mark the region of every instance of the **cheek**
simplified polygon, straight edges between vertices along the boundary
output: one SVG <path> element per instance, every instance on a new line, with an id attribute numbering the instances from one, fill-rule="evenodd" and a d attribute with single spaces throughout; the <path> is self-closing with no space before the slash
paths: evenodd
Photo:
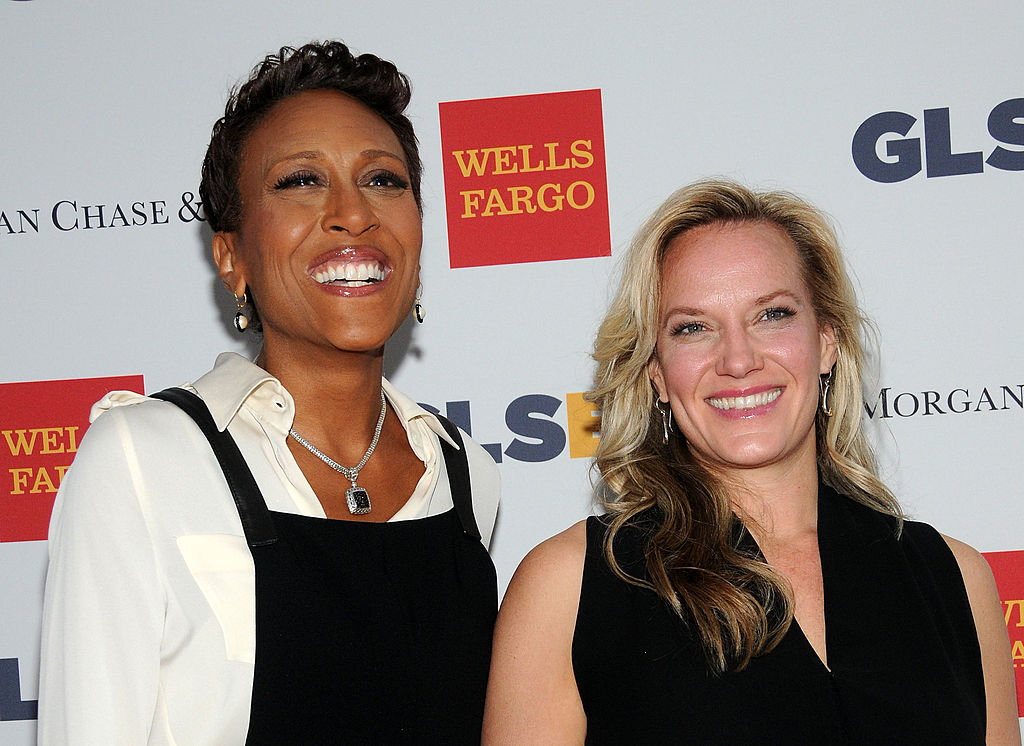
<path id="1" fill-rule="evenodd" d="M 671 399 L 676 399 L 685 402 L 696 394 L 700 381 L 707 366 L 707 361 L 695 350 L 676 347 L 668 351 L 659 358 L 661 362 L 661 374 L 664 388 Z"/>
<path id="2" fill-rule="evenodd" d="M 422 243 L 422 222 L 417 208 L 413 206 L 411 210 L 404 210 L 392 223 L 394 232 L 403 247 L 418 259 Z"/>
<path id="3" fill-rule="evenodd" d="M 777 360 L 795 376 L 799 378 L 806 376 L 816 376 L 819 365 L 820 351 L 820 336 L 816 329 L 797 327 L 778 335 L 773 339 L 768 340 L 764 351 Z"/>

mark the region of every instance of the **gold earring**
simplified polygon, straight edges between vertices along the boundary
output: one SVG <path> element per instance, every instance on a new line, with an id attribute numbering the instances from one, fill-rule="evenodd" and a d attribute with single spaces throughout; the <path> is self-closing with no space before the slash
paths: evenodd
<path id="1" fill-rule="evenodd" d="M 248 303 L 247 295 L 244 290 L 241 297 L 234 295 L 234 299 L 236 303 L 236 313 L 233 320 L 234 326 L 239 333 L 244 333 L 249 325 L 249 316 L 243 312 Z"/>

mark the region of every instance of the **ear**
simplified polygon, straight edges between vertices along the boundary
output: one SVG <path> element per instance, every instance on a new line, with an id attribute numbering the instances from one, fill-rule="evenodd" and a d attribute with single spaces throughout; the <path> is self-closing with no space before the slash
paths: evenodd
<path id="1" fill-rule="evenodd" d="M 212 242 L 212 252 L 214 261 L 218 268 L 218 273 L 226 289 L 237 297 L 241 297 L 246 288 L 246 280 L 236 241 L 236 233 L 221 231 L 214 234 Z"/>
<path id="2" fill-rule="evenodd" d="M 658 395 L 661 402 L 668 402 L 669 400 L 662 367 L 656 355 L 649 360 L 647 367 L 649 377 Z"/>
<path id="3" fill-rule="evenodd" d="M 820 329 L 820 373 L 823 375 L 828 373 L 833 367 L 838 359 L 838 346 L 834 329 L 831 324 L 823 324 Z"/>

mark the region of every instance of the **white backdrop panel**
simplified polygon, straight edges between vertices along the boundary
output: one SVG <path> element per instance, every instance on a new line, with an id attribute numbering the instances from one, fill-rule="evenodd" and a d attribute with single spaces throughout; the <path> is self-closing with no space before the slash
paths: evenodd
<path id="1" fill-rule="evenodd" d="M 475 438 L 507 447 L 514 436 L 503 419 L 512 400 L 538 393 L 564 400 L 552 420 L 566 427 L 565 394 L 586 390 L 593 372 L 588 349 L 617 277 L 618 258 L 640 222 L 670 191 L 702 175 L 725 174 L 758 186 L 781 186 L 805 195 L 836 218 L 866 308 L 879 326 L 882 363 L 875 392 L 887 386 L 891 395 L 967 390 L 971 412 L 873 419 L 887 475 L 911 512 L 984 551 L 1024 549 L 1019 448 L 1024 432 L 1024 409 L 977 406 L 981 392 L 1024 384 L 1024 348 L 1019 344 L 1020 262 L 1024 224 L 1024 173 L 985 167 L 980 173 L 879 183 L 858 172 L 851 156 L 852 137 L 863 120 L 883 111 L 901 111 L 917 119 L 907 137 L 924 139 L 924 110 L 948 109 L 951 153 L 990 152 L 998 145 L 985 124 L 998 103 L 1024 97 L 1022 81 L 1024 6 L 1011 0 L 893 4 L 876 0 L 843 3 L 649 2 L 623 9 L 584 2 L 455 3 L 193 2 L 146 4 L 110 0 L 85 6 L 65 0 L 0 0 L 2 80 L 0 208 L 17 232 L 19 210 L 38 217 L 38 229 L 12 233 L 0 224 L 0 382 L 144 374 L 150 391 L 197 377 L 222 349 L 247 349 L 230 329 L 231 304 L 213 275 L 205 227 L 178 218 L 184 192 L 196 195 L 200 160 L 229 88 L 264 54 L 282 45 L 329 37 L 394 60 L 414 80 L 413 117 L 425 162 L 423 276 L 429 319 L 422 327 L 405 326 L 387 354 L 388 371 L 401 388 L 430 405 L 469 401 Z M 448 266 L 438 102 L 588 88 L 602 90 L 613 257 L 451 270 Z M 544 462 L 502 461 L 504 497 L 492 551 L 503 587 L 526 550 L 591 511 L 586 459 L 569 459 L 568 450 Z M 0 658 L 19 659 L 22 699 L 34 699 L 44 542 L 0 545 Z M 84 218 L 83 206 L 162 202 L 167 223 L 115 228 L 59 230 L 50 212 L 62 200 L 61 225 Z M 0 743 L 32 743 L 30 722 L 0 722 Z"/>

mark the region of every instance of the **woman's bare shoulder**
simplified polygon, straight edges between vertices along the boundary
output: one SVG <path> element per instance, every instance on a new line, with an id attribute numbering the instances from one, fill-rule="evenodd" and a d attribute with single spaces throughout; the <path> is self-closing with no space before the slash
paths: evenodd
<path id="1" fill-rule="evenodd" d="M 585 720 L 573 673 L 571 650 L 586 553 L 586 521 L 582 521 L 537 546 L 522 560 L 506 592 L 496 624 L 483 734 L 484 744 L 547 743 L 581 743 L 585 732 Z"/>
<path id="2" fill-rule="evenodd" d="M 948 536 L 942 535 L 958 563 L 963 578 L 972 612 L 981 650 L 986 699 L 987 719 L 986 741 L 992 744 L 1021 744 L 1011 652 L 1002 605 L 992 571 L 983 555 L 968 544 Z"/>
<path id="3" fill-rule="evenodd" d="M 522 582 L 531 582 L 535 579 L 552 579 L 552 577 L 582 569 L 586 551 L 586 520 L 582 520 L 539 544 L 526 555 L 520 564 L 514 576 Z"/>

